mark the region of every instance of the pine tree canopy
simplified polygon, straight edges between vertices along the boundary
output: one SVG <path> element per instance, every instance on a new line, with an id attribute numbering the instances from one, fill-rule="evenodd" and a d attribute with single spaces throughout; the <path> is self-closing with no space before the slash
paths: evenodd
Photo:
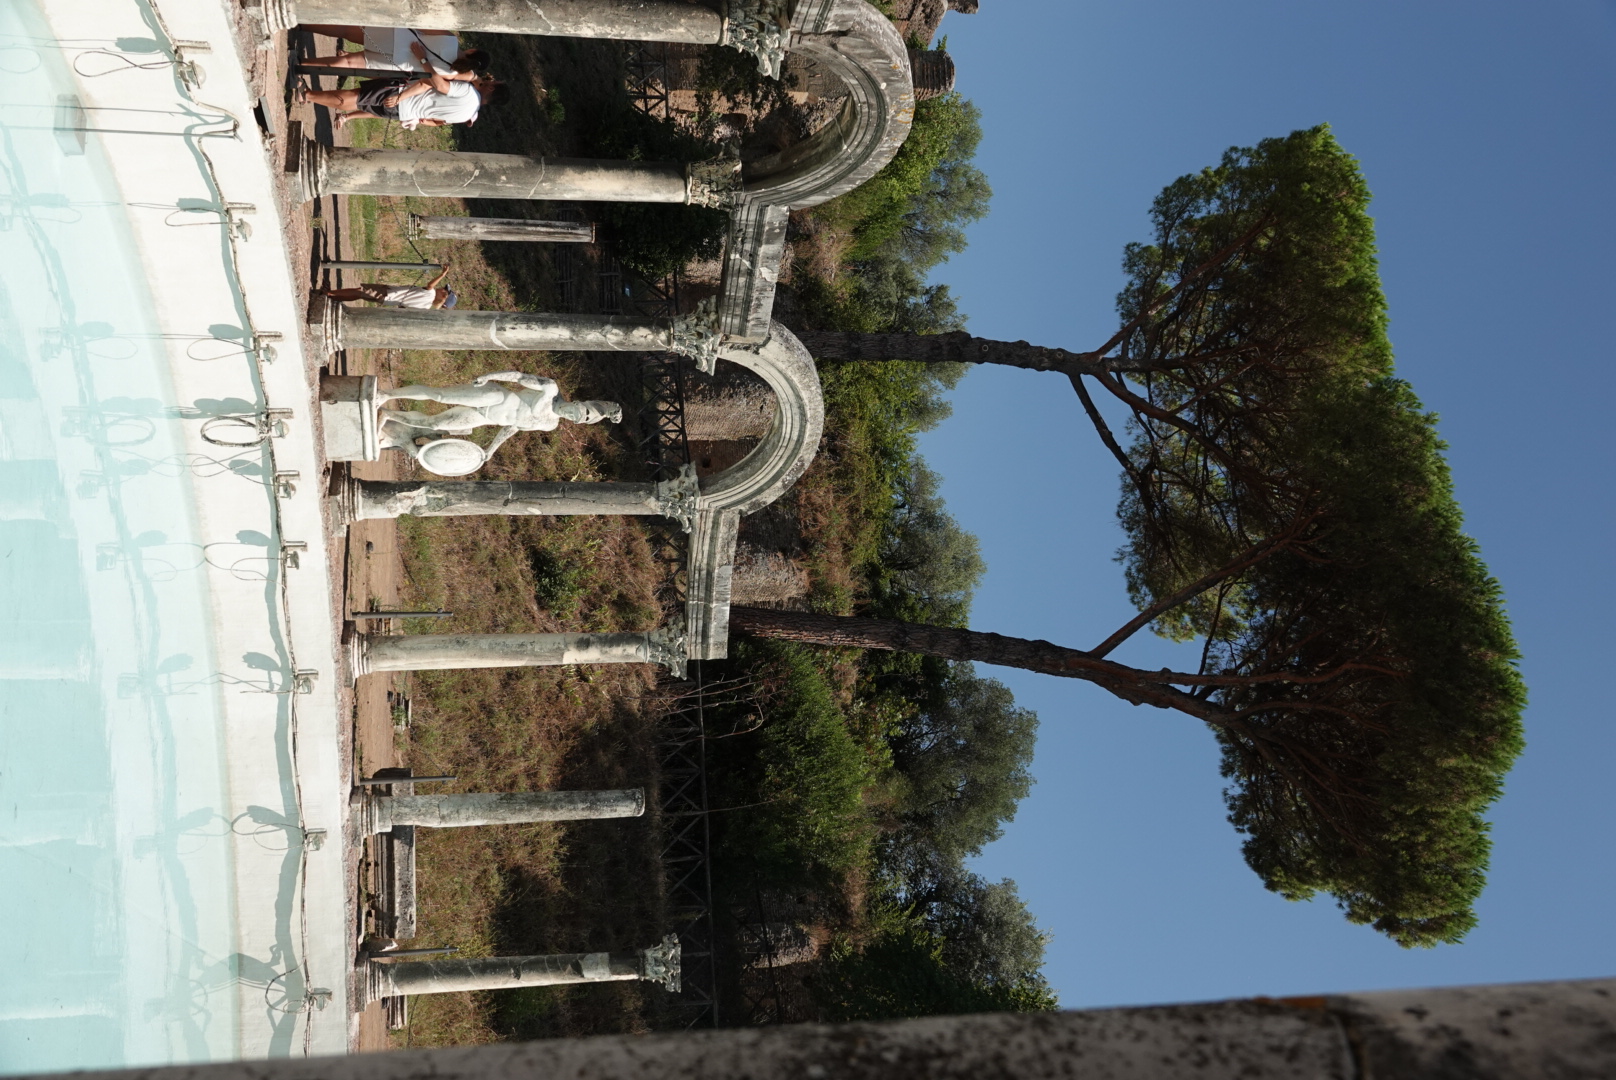
<path id="1" fill-rule="evenodd" d="M 1245 856 L 1269 887 L 1293 899 L 1332 892 L 1353 921 L 1369 922 L 1407 946 L 1457 940 L 1472 926 L 1489 848 L 1482 810 L 1500 795 L 1502 779 L 1520 750 L 1524 692 L 1499 590 L 1463 529 L 1433 417 L 1394 373 L 1366 183 L 1325 126 L 1228 152 L 1219 166 L 1169 184 L 1153 205 L 1154 243 L 1127 248 L 1120 354 L 1145 371 L 1092 376 L 1132 413 L 1120 516 L 1129 539 L 1122 555 L 1132 596 L 1166 637 L 1204 641 L 1202 674 L 1228 678 L 1190 691 L 1229 710 L 1239 723 L 1214 726 L 1222 743 L 1231 821 L 1246 835 Z"/>
<path id="2" fill-rule="evenodd" d="M 1087 679 L 1132 702 L 1176 709 L 1209 722 L 1221 744 L 1230 820 L 1245 836 L 1244 857 L 1270 888 L 1294 900 L 1331 893 L 1354 922 L 1369 923 L 1407 947 L 1459 941 L 1472 926 L 1490 850 L 1485 812 L 1522 747 L 1524 689 L 1500 590 L 1463 527 L 1434 418 L 1394 372 L 1365 180 L 1325 125 L 1227 152 L 1218 166 L 1172 182 L 1152 205 L 1153 241 L 1126 248 L 1119 330 L 1097 349 L 1083 352 L 949 335 L 806 333 L 802 338 L 819 358 L 992 362 L 1065 374 L 1123 475 L 1119 517 L 1127 539 L 1120 556 L 1139 615 L 1089 651 L 935 625 L 735 610 L 736 628 L 794 640 L 912 651 Z M 1147 625 L 1168 638 L 1203 643 L 1195 671 L 1148 671 L 1110 660 L 1111 653 Z M 1129 414 L 1123 440 L 1114 433 L 1090 386 Z"/>

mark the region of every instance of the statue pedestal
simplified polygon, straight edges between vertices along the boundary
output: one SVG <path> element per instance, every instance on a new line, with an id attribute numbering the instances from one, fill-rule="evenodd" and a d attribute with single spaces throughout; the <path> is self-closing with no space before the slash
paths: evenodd
<path id="1" fill-rule="evenodd" d="M 380 459 L 378 424 L 377 378 L 373 375 L 355 376 L 322 375 L 321 379 L 320 398 L 326 458 L 332 461 L 376 461 Z"/>

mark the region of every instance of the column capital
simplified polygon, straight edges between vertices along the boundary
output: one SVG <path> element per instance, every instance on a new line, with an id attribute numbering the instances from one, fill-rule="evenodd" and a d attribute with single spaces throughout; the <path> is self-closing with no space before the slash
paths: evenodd
<path id="1" fill-rule="evenodd" d="M 673 318 L 670 333 L 670 350 L 695 360 L 698 370 L 706 374 L 714 374 L 723 341 L 716 297 L 709 297 L 699 302 L 694 311 Z"/>
<path id="2" fill-rule="evenodd" d="M 682 680 L 686 678 L 686 665 L 688 657 L 688 648 L 683 619 L 675 618 L 669 624 L 648 633 L 647 639 L 650 662 L 665 666 L 676 679 Z"/>
<path id="3" fill-rule="evenodd" d="M 694 466 L 687 464 L 682 466 L 678 477 L 672 480 L 660 482 L 656 485 L 655 500 L 661 516 L 677 521 L 684 532 L 688 533 L 692 530 L 698 508 L 700 489 Z"/>
<path id="4" fill-rule="evenodd" d="M 642 979 L 658 983 L 671 993 L 678 993 L 681 989 L 681 977 L 682 955 L 681 944 L 676 934 L 669 933 L 659 944 L 639 950 Z"/>
<path id="5" fill-rule="evenodd" d="M 299 18 L 296 12 L 295 0 L 241 0 L 241 6 L 248 14 L 256 19 L 266 39 L 272 34 L 290 29 L 298 25 Z"/>
<path id="6" fill-rule="evenodd" d="M 690 163 L 686 167 L 686 204 L 718 209 L 731 209 L 738 202 L 742 187 L 742 167 L 738 154 L 727 151 L 718 157 Z"/>
<path id="7" fill-rule="evenodd" d="M 759 72 L 769 78 L 779 78 L 789 41 L 790 19 L 785 0 L 728 0 L 725 11 L 722 43 L 756 58 Z"/>

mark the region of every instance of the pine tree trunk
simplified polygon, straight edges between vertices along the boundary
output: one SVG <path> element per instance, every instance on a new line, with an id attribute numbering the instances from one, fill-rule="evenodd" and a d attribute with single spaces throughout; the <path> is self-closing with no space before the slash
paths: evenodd
<path id="1" fill-rule="evenodd" d="M 1149 370 L 1165 366 L 1159 362 L 1136 362 L 1114 357 L 1098 359 L 1091 354 L 1033 345 L 1025 341 L 1010 342 L 976 337 L 962 331 L 938 334 L 919 334 L 898 332 L 866 333 L 841 331 L 795 331 L 797 337 L 816 359 L 842 361 L 906 361 L 928 363 L 987 363 L 1073 375 L 1105 371 L 1116 372 Z"/>
<path id="2" fill-rule="evenodd" d="M 1189 694 L 1161 680 L 1159 675 L 1038 639 L 1024 639 L 965 629 L 908 623 L 897 620 L 829 615 L 807 612 L 732 606 L 730 610 L 731 629 L 755 636 L 815 645 L 915 653 L 956 661 L 968 661 L 1019 668 L 1051 675 L 1087 680 L 1132 703 L 1175 709 L 1215 724 L 1226 725 L 1230 720 L 1220 706 Z"/>
<path id="3" fill-rule="evenodd" d="M 932 363 L 994 363 L 1034 370 L 1066 372 L 1084 364 L 1079 355 L 1065 350 L 1034 346 L 1025 341 L 1009 342 L 978 338 L 962 331 L 941 334 L 869 333 L 830 331 L 803 331 L 796 334 L 816 359 L 857 361 L 896 360 Z"/>

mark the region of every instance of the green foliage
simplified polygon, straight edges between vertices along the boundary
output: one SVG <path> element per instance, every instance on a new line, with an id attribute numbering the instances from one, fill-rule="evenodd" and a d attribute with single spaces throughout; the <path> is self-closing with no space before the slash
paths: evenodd
<path id="1" fill-rule="evenodd" d="M 721 252 L 728 219 L 726 211 L 687 205 L 612 202 L 597 204 L 599 219 L 610 227 L 619 256 L 627 267 L 647 277 L 656 278 L 669 274 L 691 261 L 716 257 Z M 631 107 L 626 99 L 609 108 L 597 108 L 580 129 L 588 133 L 588 153 L 604 158 L 640 161 L 693 161 L 716 157 L 719 148 L 686 132 L 670 120 L 651 117 Z"/>
<path id="2" fill-rule="evenodd" d="M 1040 929 L 1019 895 L 1014 881 L 1006 879 L 993 884 L 972 873 L 957 870 L 934 883 L 925 894 L 908 896 L 927 928 L 943 940 L 942 957 L 950 969 L 976 984 L 1004 988 L 1048 988 L 1041 970 L 1050 936 Z"/>
<path id="3" fill-rule="evenodd" d="M 1173 182 L 1153 205 L 1154 243 L 1128 247 L 1119 312 L 1134 323 L 1126 354 L 1161 363 L 1161 370 L 1134 379 L 1134 424 L 1120 516 L 1130 539 L 1122 554 L 1134 600 L 1145 608 L 1266 541 L 1272 552 L 1156 622 L 1159 633 L 1206 639 L 1204 671 L 1240 678 L 1200 692 L 1238 717 L 1218 728 L 1231 820 L 1246 836 L 1245 857 L 1269 887 L 1294 900 L 1329 891 L 1353 922 L 1370 923 L 1407 947 L 1457 941 L 1471 928 L 1490 849 L 1482 812 L 1501 794 L 1503 777 L 1520 751 L 1524 692 L 1500 592 L 1463 529 L 1434 419 L 1393 371 L 1365 183 L 1354 161 L 1323 126 L 1227 153 L 1219 167 Z M 1233 246 L 1240 252 L 1208 275 L 1194 272 Z"/>
<path id="4" fill-rule="evenodd" d="M 755 805 L 730 803 L 737 808 L 723 817 L 720 847 L 732 876 L 777 885 L 820 884 L 868 865 L 875 831 L 864 803 L 864 791 L 874 783 L 874 766 L 867 752 L 850 733 L 830 685 L 812 653 L 797 646 L 768 641 L 737 646 L 737 655 L 750 669 L 773 679 L 776 689 L 767 707 L 766 721 L 756 733 L 734 738 L 755 740 L 755 746 L 720 745 L 714 749 L 715 775 L 723 776 L 722 796 L 756 801 Z"/>
<path id="5" fill-rule="evenodd" d="M 991 192 L 985 177 L 971 162 L 981 138 L 980 110 L 955 92 L 918 102 L 910 133 L 894 158 L 870 180 L 817 210 L 823 219 L 852 228 L 857 241 L 848 258 L 857 265 L 887 255 L 929 269 L 965 247 L 964 225 L 984 217 Z"/>
<path id="6" fill-rule="evenodd" d="M 1037 717 L 1015 706 L 1008 689 L 965 666 L 904 654 L 864 655 L 851 702 L 840 708 L 814 652 L 778 643 L 737 643 L 736 663 L 776 686 L 760 709 L 762 728 L 713 744 L 714 775 L 724 776 L 724 802 L 746 809 L 721 816 L 720 833 L 726 876 L 754 887 L 812 886 L 853 870 L 874 870 L 865 914 L 874 924 L 859 948 L 844 942 L 822 971 L 817 988 L 827 1018 L 861 1019 L 1055 1007 L 1039 971 L 1045 941 L 1008 882 L 992 886 L 965 872 L 961 861 L 997 835 L 1026 791 Z M 863 585 L 856 603 L 869 613 L 962 625 L 984 568 L 976 540 L 945 511 L 937 477 L 916 454 L 916 437 L 948 416 L 947 394 L 964 374 L 965 365 L 820 363 L 827 414 L 827 449 L 838 506 L 855 525 L 848 555 Z M 845 272 L 833 281 L 798 275 L 796 304 L 808 323 L 825 328 L 935 333 L 959 328 L 964 322 L 947 287 L 926 284 L 926 272 L 965 246 L 964 227 L 984 215 L 990 193 L 984 176 L 970 164 L 981 135 L 978 110 L 956 94 L 920 102 L 910 137 L 890 164 L 863 186 L 811 212 L 822 227 L 854 237 Z M 721 50 L 703 63 L 705 89 L 754 101 L 760 92 L 754 72 Z"/>
<path id="7" fill-rule="evenodd" d="M 583 596 L 589 574 L 587 566 L 574 559 L 561 557 L 546 548 L 535 546 L 528 551 L 530 568 L 533 576 L 535 600 L 539 607 L 565 617 L 574 614 Z"/>
<path id="8" fill-rule="evenodd" d="M 942 479 L 917 456 L 910 459 L 908 470 L 895 477 L 892 513 L 886 525 L 878 556 L 866 573 L 870 596 L 867 611 L 887 617 L 947 625 L 965 626 L 972 595 L 985 570 L 976 536 L 961 529 L 946 509 L 938 490 Z"/>
<path id="9" fill-rule="evenodd" d="M 964 321 L 947 286 L 926 284 L 929 271 L 966 246 L 964 227 L 985 215 L 992 192 L 984 175 L 971 162 L 981 137 L 980 114 L 973 104 L 954 93 L 918 102 L 911 132 L 893 160 L 865 184 L 813 210 L 815 218 L 833 228 L 850 232 L 855 240 L 846 258 L 850 272 L 834 282 L 811 278 L 796 286 L 806 320 L 819 329 L 932 333 L 961 329 Z"/>
<path id="10" fill-rule="evenodd" d="M 936 426 L 949 415 L 950 407 L 944 396 L 964 374 L 965 366 L 894 362 L 882 364 L 822 362 L 819 366 L 827 413 L 827 430 L 833 434 L 829 452 L 849 512 L 861 525 L 851 558 L 863 572 L 877 574 L 886 532 L 901 506 L 906 484 L 912 487 L 916 458 L 916 436 Z"/>
<path id="11" fill-rule="evenodd" d="M 912 898 L 957 874 L 961 862 L 1001 835 L 1003 823 L 1010 820 L 1033 783 L 1029 771 L 1039 722 L 1035 713 L 1017 706 L 1009 689 L 997 681 L 978 677 L 970 664 L 946 664 L 940 673 L 929 665 L 915 664 L 909 669 L 874 674 L 875 700 L 888 699 L 893 707 L 887 737 L 895 773 L 895 823 L 880 845 L 880 862 Z"/>
<path id="12" fill-rule="evenodd" d="M 862 949 L 844 944 L 836 950 L 814 986 L 828 1021 L 882 1020 L 909 1017 L 1015 1011 L 1045 1011 L 1057 1008 L 1057 1001 L 1041 979 L 1007 984 L 975 980 L 949 963 L 949 943 L 917 919 L 897 917 Z"/>

